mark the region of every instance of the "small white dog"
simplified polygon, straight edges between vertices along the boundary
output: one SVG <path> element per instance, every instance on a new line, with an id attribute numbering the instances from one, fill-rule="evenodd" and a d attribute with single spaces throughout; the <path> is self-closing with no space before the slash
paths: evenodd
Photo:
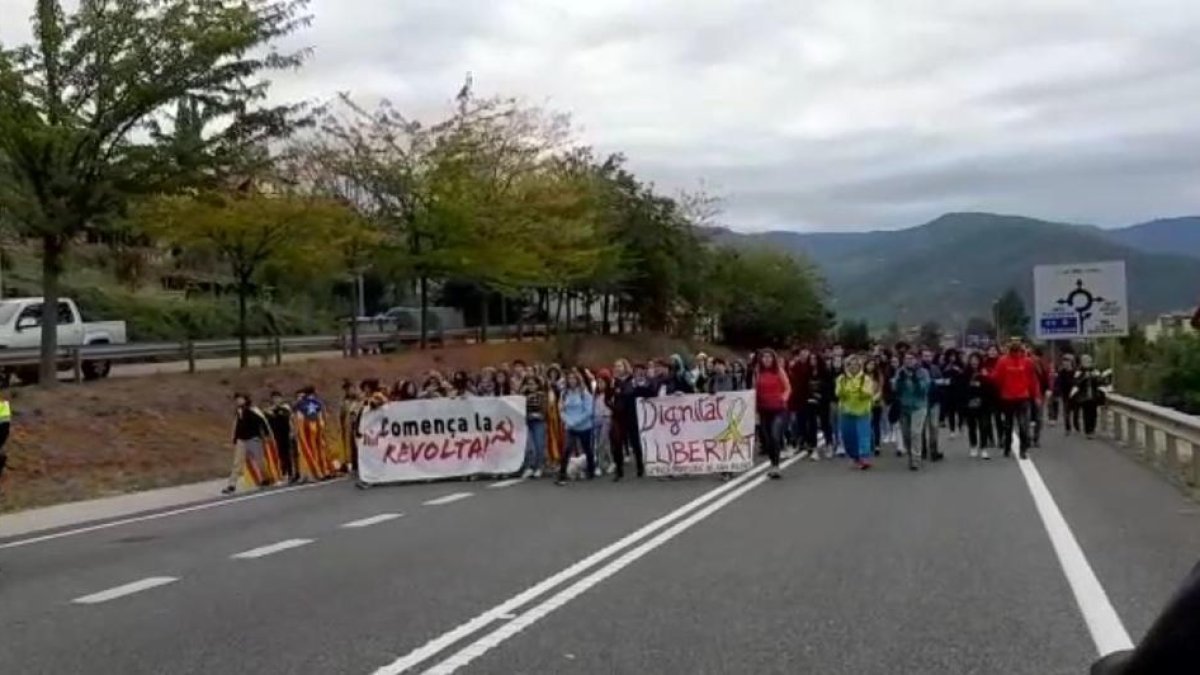
<path id="1" fill-rule="evenodd" d="M 585 478 L 586 470 L 586 457 L 582 454 L 573 456 L 568 460 L 567 471 L 568 480 L 580 480 Z"/>

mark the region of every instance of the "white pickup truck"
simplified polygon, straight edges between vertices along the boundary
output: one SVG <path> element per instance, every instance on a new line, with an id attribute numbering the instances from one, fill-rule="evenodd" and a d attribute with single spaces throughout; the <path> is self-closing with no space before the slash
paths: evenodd
<path id="1" fill-rule="evenodd" d="M 43 299 L 38 297 L 0 299 L 0 349 L 33 349 L 40 346 Z M 124 321 L 84 322 L 74 301 L 67 297 L 58 301 L 58 346 L 63 347 L 106 344 L 124 344 L 126 340 L 126 326 Z M 93 360 L 82 363 L 83 376 L 92 381 L 107 376 L 111 368 L 111 362 L 106 360 Z M 15 366 L 11 371 L 24 383 L 37 382 L 39 368 L 35 365 Z M 60 370 L 71 367 L 70 362 L 60 363 Z"/>

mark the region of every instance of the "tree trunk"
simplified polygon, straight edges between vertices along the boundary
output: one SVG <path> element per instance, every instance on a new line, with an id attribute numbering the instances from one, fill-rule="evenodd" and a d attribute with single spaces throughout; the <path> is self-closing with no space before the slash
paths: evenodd
<path id="1" fill-rule="evenodd" d="M 248 343 L 248 334 L 247 301 L 249 293 L 249 279 L 244 276 L 239 279 L 237 287 L 238 303 L 238 327 L 239 349 L 239 360 L 240 368 L 244 369 L 248 367 L 249 362 Z"/>
<path id="2" fill-rule="evenodd" d="M 486 343 L 488 339 L 489 317 L 490 310 L 489 306 L 490 294 L 486 288 L 481 288 L 481 309 L 480 338 L 480 343 Z"/>
<path id="3" fill-rule="evenodd" d="M 43 268 L 42 272 L 43 300 L 41 327 L 39 378 L 40 386 L 49 388 L 57 385 L 58 338 L 57 334 L 58 320 L 57 308 L 59 296 L 59 285 L 62 268 L 62 259 L 66 245 L 65 240 L 57 236 L 44 236 L 43 241 Z"/>
<path id="4" fill-rule="evenodd" d="M 353 287 L 353 308 L 351 313 L 350 330 L 350 354 L 351 358 L 356 358 L 360 355 L 359 346 L 359 324 L 358 322 L 359 308 L 362 302 L 360 277 L 354 280 Z"/>
<path id="5" fill-rule="evenodd" d="M 561 321 L 563 310 L 565 292 L 561 291 L 557 291 L 557 301 L 554 316 L 555 333 L 562 334 L 562 321 Z"/>
<path id="6" fill-rule="evenodd" d="M 602 333 L 607 336 L 611 331 L 610 316 L 610 306 L 611 296 L 609 293 L 605 293 L 603 297 L 602 310 Z"/>
<path id="7" fill-rule="evenodd" d="M 501 295 L 500 298 L 500 324 L 506 332 L 509 325 L 508 310 L 508 300 L 507 296 Z"/>
<path id="8" fill-rule="evenodd" d="M 428 340 L 427 317 L 428 319 L 428 278 L 422 274 L 419 280 L 419 295 L 420 309 L 419 332 L 419 346 L 422 350 L 427 348 Z"/>

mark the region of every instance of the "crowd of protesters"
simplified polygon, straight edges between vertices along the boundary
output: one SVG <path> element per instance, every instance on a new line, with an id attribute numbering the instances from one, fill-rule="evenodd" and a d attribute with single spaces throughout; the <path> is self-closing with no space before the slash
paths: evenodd
<path id="1" fill-rule="evenodd" d="M 1099 407 L 1105 402 L 1101 376 L 1087 356 L 1064 355 L 1056 366 L 1015 339 L 1002 352 L 996 345 L 980 351 L 878 346 L 862 353 L 849 353 L 840 346 L 795 348 L 786 356 L 764 348 L 744 360 L 674 355 L 667 359 L 632 364 L 624 358 L 598 369 L 517 362 L 477 371 L 431 372 L 389 384 L 376 379 L 343 383 L 340 406 L 333 413 L 312 386 L 296 392 L 290 403 L 280 392 L 272 392 L 266 408 L 255 407 L 247 394 L 238 394 L 233 433 L 235 459 L 226 491 L 232 492 L 242 478 L 257 486 L 324 480 L 355 470 L 357 456 L 355 432 L 361 411 L 396 401 L 461 397 L 524 396 L 528 429 L 526 454 L 520 476 L 536 480 L 551 471 L 562 485 L 574 474 L 590 479 L 609 474 L 615 482 L 625 479 L 629 459 L 638 478 L 645 470 L 637 419 L 637 399 L 681 394 L 752 390 L 756 393 L 759 448 L 771 464 L 768 475 L 779 479 L 781 459 L 797 455 L 812 462 L 846 456 L 855 468 L 869 469 L 887 445 L 914 470 L 943 459 L 939 435 L 966 434 L 970 457 L 988 460 L 997 449 L 1007 457 L 1015 434 L 1021 458 L 1039 444 L 1043 426 L 1062 418 L 1066 432 L 1094 435 Z"/>

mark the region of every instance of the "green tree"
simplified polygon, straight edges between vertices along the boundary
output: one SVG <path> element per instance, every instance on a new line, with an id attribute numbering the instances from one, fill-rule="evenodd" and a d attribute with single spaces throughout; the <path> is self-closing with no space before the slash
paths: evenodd
<path id="1" fill-rule="evenodd" d="M 807 341 L 820 337 L 830 326 L 821 280 L 812 267 L 803 261 L 783 253 L 766 250 L 751 250 L 745 251 L 724 248 L 714 251 L 713 272 L 709 282 L 723 337 L 728 344 L 739 346 L 785 345 L 796 339 Z"/>
<path id="2" fill-rule="evenodd" d="M 238 299 L 238 326 L 240 364 L 244 369 L 248 364 L 247 331 L 248 302 L 260 273 L 271 264 L 285 264 L 310 271 L 344 268 L 372 239 L 358 226 L 354 213 L 343 205 L 325 198 L 285 195 L 267 195 L 254 192 L 206 192 L 195 197 L 171 196 L 156 198 L 139 209 L 139 218 L 146 230 L 159 239 L 184 248 L 213 251 L 227 263 L 236 283 Z M 341 255 L 329 256 L 331 249 Z"/>
<path id="3" fill-rule="evenodd" d="M 920 326 L 918 337 L 918 345 L 934 349 L 940 348 L 943 332 L 939 323 L 935 321 L 927 321 Z"/>
<path id="4" fill-rule="evenodd" d="M 836 338 L 838 344 L 851 351 L 864 351 L 870 348 L 871 342 L 869 327 L 866 321 L 843 320 L 838 327 Z"/>
<path id="5" fill-rule="evenodd" d="M 1011 337 L 1027 338 L 1030 318 L 1026 311 L 1025 304 L 1016 290 L 1009 288 L 996 303 L 994 308 L 996 327 L 1000 339 Z"/>
<path id="6" fill-rule="evenodd" d="M 265 71 L 299 66 L 302 54 L 281 54 L 270 45 L 304 25 L 306 0 L 247 0 L 235 3 L 206 0 L 81 0 L 73 13 L 66 13 L 58 0 L 38 0 L 32 20 L 34 43 L 13 49 L 0 49 L 0 197 L 21 234 L 41 241 L 43 297 L 41 380 L 46 386 L 55 383 L 57 344 L 57 301 L 64 257 L 71 241 L 86 230 L 105 227 L 132 193 L 173 190 L 193 183 L 217 181 L 248 148 L 291 129 L 298 109 L 292 106 L 262 107 L 268 86 Z M 182 147 L 164 122 L 166 112 L 188 98 L 204 102 L 203 110 L 189 109 L 206 120 L 222 120 L 222 131 Z M 178 125 L 198 121 L 176 118 Z"/>

